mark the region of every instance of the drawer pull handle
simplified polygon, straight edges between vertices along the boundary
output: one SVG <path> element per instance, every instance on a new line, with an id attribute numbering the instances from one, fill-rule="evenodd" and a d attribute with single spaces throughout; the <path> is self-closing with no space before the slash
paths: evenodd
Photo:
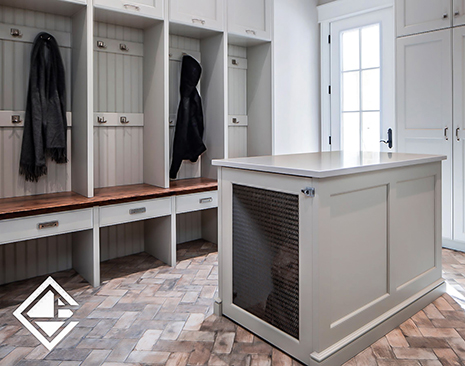
<path id="1" fill-rule="evenodd" d="M 50 228 L 55 228 L 59 226 L 59 221 L 50 221 L 52 222 L 40 223 L 38 225 L 38 229 L 40 230 Z"/>
<path id="2" fill-rule="evenodd" d="M 104 117 L 97 117 L 97 121 L 99 124 L 103 124 L 107 123 L 107 119 L 106 121 Z"/>
<path id="3" fill-rule="evenodd" d="M 140 7 L 132 4 L 125 4 L 122 6 L 126 9 L 132 9 L 136 11 L 140 11 Z"/>
<path id="4" fill-rule="evenodd" d="M 23 36 L 22 32 L 18 29 L 14 28 L 11 28 L 10 31 L 10 35 L 14 37 L 21 38 Z"/>
<path id="5" fill-rule="evenodd" d="M 141 207 L 143 208 L 130 209 L 129 212 L 129 214 L 132 215 L 146 213 L 146 211 L 147 211 L 145 207 Z"/>
<path id="6" fill-rule="evenodd" d="M 213 202 L 213 198 L 211 197 L 207 198 L 204 198 L 199 200 L 199 203 L 202 204 Z"/>
<path id="7" fill-rule="evenodd" d="M 120 123 L 123 124 L 129 124 L 130 121 L 126 118 L 128 117 L 121 116 L 123 117 L 120 117 Z"/>
<path id="8" fill-rule="evenodd" d="M 199 23 L 203 25 L 205 25 L 205 21 L 206 22 L 204 19 L 193 18 L 192 21 L 194 23 Z"/>
<path id="9" fill-rule="evenodd" d="M 257 33 L 253 30 L 246 30 L 246 33 L 249 34 L 250 34 L 255 36 L 256 34 Z"/>
<path id="10" fill-rule="evenodd" d="M 237 118 L 233 118 L 232 121 L 234 124 L 239 124 L 240 122 Z"/>

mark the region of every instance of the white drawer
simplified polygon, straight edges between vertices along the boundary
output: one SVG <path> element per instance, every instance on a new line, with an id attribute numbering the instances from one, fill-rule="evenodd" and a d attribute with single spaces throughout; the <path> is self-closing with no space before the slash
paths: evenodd
<path id="1" fill-rule="evenodd" d="M 176 213 L 179 214 L 183 213 L 203 210 L 218 207 L 218 191 L 212 191 L 208 192 L 177 196 L 176 199 Z"/>
<path id="2" fill-rule="evenodd" d="M 92 229 L 92 209 L 85 209 L 83 210 L 69 211 L 53 214 L 42 215 L 13 219 L 4 220 L 0 221 L 0 244 L 15 242 L 57 235 L 85 230 Z"/>
<path id="3" fill-rule="evenodd" d="M 156 199 L 124 204 L 113 205 L 100 208 L 100 227 L 115 225 L 138 221 L 153 218 L 171 215 L 172 208 L 171 207 L 171 198 L 163 198 L 161 199 Z"/>

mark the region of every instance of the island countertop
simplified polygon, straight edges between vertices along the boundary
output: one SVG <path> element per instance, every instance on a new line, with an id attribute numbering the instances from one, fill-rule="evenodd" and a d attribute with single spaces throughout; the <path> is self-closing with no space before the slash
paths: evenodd
<path id="1" fill-rule="evenodd" d="M 398 153 L 380 153 L 372 152 L 348 153 L 338 151 L 334 152 L 328 152 L 282 155 L 218 160 L 213 160 L 213 165 L 217 166 L 274 173 L 315 178 L 325 178 L 351 174 L 369 172 L 379 170 L 431 163 L 446 160 L 446 156 Z"/>

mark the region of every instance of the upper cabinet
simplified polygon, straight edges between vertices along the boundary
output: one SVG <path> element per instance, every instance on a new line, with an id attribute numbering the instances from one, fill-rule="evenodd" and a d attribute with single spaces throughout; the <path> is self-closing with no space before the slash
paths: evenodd
<path id="1" fill-rule="evenodd" d="M 224 30 L 224 0 L 169 0 L 169 17 L 171 21 L 193 25 L 202 28 L 217 30 Z"/>
<path id="2" fill-rule="evenodd" d="M 228 0 L 228 31 L 234 34 L 267 40 L 271 39 L 271 0 Z"/>
<path id="3" fill-rule="evenodd" d="M 396 4 L 397 12 L 397 36 L 401 36 L 418 33 L 450 27 L 452 23 L 453 14 L 452 13 L 452 0 L 397 0 Z"/>
<path id="4" fill-rule="evenodd" d="M 453 25 L 456 26 L 465 25 L 465 0 L 454 0 L 453 3 L 453 16 L 454 14 L 453 21 Z"/>
<path id="5" fill-rule="evenodd" d="M 396 4 L 397 14 L 397 35 L 398 37 L 442 29 L 455 26 L 465 25 L 465 0 L 397 0 Z"/>
<path id="6" fill-rule="evenodd" d="M 138 15 L 146 17 L 159 19 L 163 19 L 163 0 L 137 0 L 131 1 L 121 0 L 94 0 L 94 5 L 97 7 L 113 10 L 130 14 Z"/>

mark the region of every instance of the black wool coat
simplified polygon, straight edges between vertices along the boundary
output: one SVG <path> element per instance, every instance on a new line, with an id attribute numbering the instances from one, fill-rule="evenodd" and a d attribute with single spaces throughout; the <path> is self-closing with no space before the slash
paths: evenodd
<path id="1" fill-rule="evenodd" d="M 181 97 L 178 111 L 176 128 L 173 147 L 173 154 L 170 172 L 170 178 L 175 180 L 183 160 L 188 160 L 192 162 L 196 162 L 199 156 L 206 151 L 206 147 L 203 142 L 204 124 L 204 118 L 201 98 L 196 87 L 200 79 L 202 71 L 201 65 L 191 56 L 184 55 L 182 61 L 180 89 Z"/>
<path id="2" fill-rule="evenodd" d="M 43 32 L 38 35 L 34 42 L 31 57 L 31 62 L 25 120 L 20 161 L 20 174 L 24 175 L 27 181 L 37 181 L 42 176 L 47 174 L 46 156 L 51 156 L 52 160 L 58 163 L 67 163 L 67 131 L 66 108 L 65 70 L 59 48 L 55 39 L 52 35 Z"/>

